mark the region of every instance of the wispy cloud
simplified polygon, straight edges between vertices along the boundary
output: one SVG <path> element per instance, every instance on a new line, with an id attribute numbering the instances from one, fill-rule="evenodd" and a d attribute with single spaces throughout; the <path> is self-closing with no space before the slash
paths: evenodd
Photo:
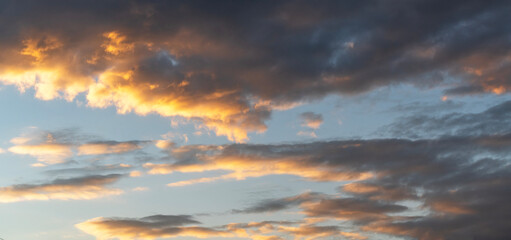
<path id="1" fill-rule="evenodd" d="M 10 143 L 16 144 L 7 150 L 15 154 L 28 155 L 35 157 L 40 162 L 38 166 L 50 165 L 64 162 L 74 156 L 95 155 L 118 154 L 128 153 L 137 150 L 142 149 L 145 144 L 149 143 L 149 141 L 127 141 L 123 142 L 111 141 L 93 141 L 77 136 L 75 132 L 50 132 L 38 130 L 26 136 L 13 138 Z"/>
<path id="2" fill-rule="evenodd" d="M 118 195 L 123 193 L 123 191 L 119 189 L 105 187 L 117 181 L 123 175 L 115 174 L 110 175 L 94 175 L 81 177 L 69 178 L 64 179 L 60 178 L 54 180 L 46 183 L 36 184 L 21 184 L 4 187 L 0 187 L 0 203 L 5 203 L 25 201 L 46 200 L 85 200 L 98 198 L 111 195 Z"/>

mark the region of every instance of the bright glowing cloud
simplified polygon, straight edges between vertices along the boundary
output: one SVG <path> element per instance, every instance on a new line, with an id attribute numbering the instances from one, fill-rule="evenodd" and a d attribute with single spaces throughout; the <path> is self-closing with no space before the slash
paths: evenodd
<path id="1" fill-rule="evenodd" d="M 59 133 L 56 139 L 54 133 L 41 131 L 37 130 L 29 136 L 19 137 L 11 139 L 11 143 L 16 144 L 7 150 L 15 154 L 29 155 L 34 157 L 42 163 L 34 166 L 41 167 L 54 164 L 62 163 L 74 156 L 113 154 L 122 154 L 142 149 L 146 141 L 128 141 L 124 142 L 108 141 L 83 142 L 69 140 L 68 137 L 66 139 L 65 133 L 62 138 Z"/>

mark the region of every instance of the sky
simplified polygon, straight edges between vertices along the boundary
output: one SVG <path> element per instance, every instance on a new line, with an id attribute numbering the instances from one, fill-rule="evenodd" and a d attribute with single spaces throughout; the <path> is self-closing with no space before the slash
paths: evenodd
<path id="1" fill-rule="evenodd" d="M 293 240 L 446 240 L 469 239 L 502 240 L 511 238 L 511 57 L 511 1 L 374 0 L 362 1 L 236 1 L 0 0 L 0 238 L 6 240 L 96 240 L 174 239 Z"/>

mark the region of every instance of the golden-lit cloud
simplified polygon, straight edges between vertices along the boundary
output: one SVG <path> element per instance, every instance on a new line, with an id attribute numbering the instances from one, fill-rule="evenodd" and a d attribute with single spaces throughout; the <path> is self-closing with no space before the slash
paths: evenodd
<path id="1" fill-rule="evenodd" d="M 75 225 L 76 227 L 84 232 L 94 236 L 98 239 L 118 239 L 122 240 L 145 239 L 154 239 L 161 238 L 182 237 L 205 238 L 228 236 L 233 236 L 229 232 L 196 226 L 182 226 L 185 225 L 195 225 L 201 223 L 194 220 L 191 216 L 183 215 L 156 215 L 138 219 L 111 219 L 102 217 L 91 219 Z"/>
<path id="2" fill-rule="evenodd" d="M 28 155 L 35 157 L 40 163 L 32 166 L 39 167 L 55 164 L 62 163 L 74 156 L 100 155 L 109 154 L 120 154 L 132 152 L 143 148 L 143 146 L 149 141 L 127 141 L 123 142 L 111 141 L 81 141 L 69 139 L 70 137 L 65 134 L 47 132 L 41 131 L 36 129 L 32 134 L 11 139 L 11 143 L 16 144 L 9 148 L 8 151 L 15 154 Z"/>
<path id="3" fill-rule="evenodd" d="M 312 6 L 308 3 L 278 3 L 266 6 L 267 12 L 249 11 L 250 6 L 240 5 L 238 14 L 215 15 L 215 20 L 192 3 L 182 3 L 183 12 L 162 2 L 144 2 L 129 7 L 113 4 L 111 11 L 100 10 L 95 5 L 85 6 L 65 4 L 66 11 L 60 11 L 35 3 L 37 9 L 47 9 L 37 14 L 22 14 L 24 8 L 12 7 L 17 11 L 6 17 L 5 24 L 6 37 L 1 39 L 0 82 L 7 85 L 14 85 L 22 91 L 33 88 L 38 99 L 49 100 L 63 98 L 71 102 L 79 95 L 86 96 L 86 106 L 97 108 L 115 107 L 121 114 L 132 112 L 140 115 L 157 114 L 166 117 L 178 116 L 201 123 L 203 127 L 236 142 L 247 142 L 251 133 L 264 132 L 272 111 L 289 109 L 301 104 L 333 94 L 355 94 L 399 83 L 436 86 L 443 80 L 425 76 L 440 75 L 461 80 L 453 84 L 444 80 L 447 95 L 474 93 L 505 94 L 510 89 L 509 78 L 510 52 L 495 49 L 509 49 L 509 43 L 500 40 L 508 35 L 493 22 L 505 22 L 507 16 L 494 8 L 483 8 L 475 4 L 466 8 L 491 12 L 488 18 L 480 18 L 453 10 L 443 12 L 461 16 L 441 19 L 446 21 L 426 26 L 427 19 L 438 19 L 438 15 L 414 10 L 422 8 L 417 2 L 407 3 L 404 7 L 418 16 L 407 20 L 425 31 L 417 35 L 411 27 L 400 24 L 383 24 L 382 19 L 393 21 L 387 9 L 372 9 L 368 13 L 363 6 L 355 5 L 348 8 L 325 3 Z M 319 128 L 323 119 L 307 119 L 303 125 L 315 129 Z M 490 33 L 466 31 L 478 26 L 492 26 Z M 312 7 L 317 11 L 303 21 L 304 10 Z M 346 21 L 339 12 L 354 13 L 352 21 Z M 430 39 L 443 39 L 442 44 Z"/>
<path id="4" fill-rule="evenodd" d="M 64 162 L 66 158 L 70 158 L 73 154 L 70 146 L 65 144 L 53 143 L 44 143 L 37 145 L 21 145 L 10 147 L 8 150 L 13 153 L 18 154 L 30 155 L 31 156 L 36 157 L 38 161 L 48 164 L 55 164 Z"/>
<path id="5" fill-rule="evenodd" d="M 85 200 L 98 198 L 113 195 L 118 195 L 123 193 L 123 191 L 119 189 L 105 187 L 105 185 L 111 184 L 117 181 L 122 176 L 120 175 L 112 174 L 103 176 L 101 175 L 88 176 L 75 178 L 59 179 L 46 183 L 40 184 L 26 184 L 14 185 L 6 187 L 0 187 L 0 203 L 5 203 L 25 201 L 50 200 Z"/>
<path id="6" fill-rule="evenodd" d="M 30 56 L 34 58 L 35 58 L 35 62 L 39 62 L 43 60 L 44 57 L 46 57 L 46 52 L 62 47 L 62 43 L 59 42 L 57 38 L 50 36 L 45 36 L 40 39 L 29 39 L 23 40 L 23 45 L 25 46 L 20 53 L 20 54 Z"/>
<path id="7" fill-rule="evenodd" d="M 86 233 L 94 236 L 98 239 L 119 239 L 123 240 L 146 239 L 155 239 L 181 237 L 204 238 L 224 238 L 228 239 L 233 237 L 256 240 L 282 240 L 291 238 L 301 240 L 305 240 L 320 239 L 324 237 L 342 236 L 346 239 L 353 240 L 362 240 L 367 238 L 358 233 L 352 232 L 345 232 L 336 226 L 319 226 L 298 222 L 276 221 L 251 222 L 247 223 L 230 223 L 226 225 L 213 228 L 197 226 L 202 223 L 197 221 L 189 215 L 154 215 L 142 218 L 109 218 L 99 217 L 74 225 L 79 229 Z"/>
<path id="8" fill-rule="evenodd" d="M 221 176 L 196 179 L 170 183 L 167 185 L 172 187 L 179 186 L 184 186 L 192 184 L 210 182 L 229 179 L 240 180 L 253 177 L 259 177 L 269 175 L 293 175 L 298 176 L 315 181 L 333 181 L 360 180 L 369 178 L 374 175 L 369 172 L 345 171 L 320 165 L 316 166 L 302 163 L 307 161 L 306 157 L 263 158 L 258 156 L 218 156 L 220 157 L 204 158 L 205 162 L 189 165 L 157 164 L 150 163 L 144 164 L 144 167 L 149 169 L 149 174 L 169 174 L 173 172 L 182 172 L 186 173 L 195 172 L 202 172 L 216 170 L 225 170 L 231 172 Z"/>
<path id="9" fill-rule="evenodd" d="M 236 144 L 216 146 L 212 145 L 192 145 L 180 147 L 173 145 L 169 145 L 168 153 L 171 159 L 175 159 L 174 163 L 147 163 L 142 166 L 148 169 L 148 174 L 170 174 L 174 172 L 189 173 L 222 170 L 228 172 L 219 176 L 201 178 L 168 183 L 172 187 L 230 179 L 237 180 L 243 180 L 247 178 L 271 175 L 295 175 L 311 181 L 338 181 L 378 179 L 402 171 L 433 171 L 437 168 L 435 160 L 446 151 L 450 153 L 458 151 L 467 144 L 475 145 L 475 149 L 480 149 L 484 138 L 478 139 L 447 139 L 442 140 L 447 144 L 461 144 L 452 146 L 452 149 L 441 148 L 438 142 L 431 142 L 427 140 L 417 142 L 401 139 L 393 139 L 319 142 L 302 144 L 261 145 Z M 347 192 L 371 195 L 375 198 L 392 199 L 413 198 L 414 194 L 408 194 L 407 190 L 399 186 L 374 186 L 357 183 L 346 187 Z M 432 143 L 437 148 L 438 152 L 427 151 L 419 146 L 430 148 Z M 388 164 L 379 165 L 383 161 L 387 160 Z M 485 151 L 494 151 L 486 147 Z"/>
<path id="10" fill-rule="evenodd" d="M 118 55 L 124 53 L 132 52 L 134 49 L 134 43 L 127 43 L 126 40 L 126 36 L 124 36 L 117 32 L 113 31 L 113 32 L 104 33 L 103 36 L 107 39 L 101 46 L 104 48 L 105 52 L 115 55 Z"/>

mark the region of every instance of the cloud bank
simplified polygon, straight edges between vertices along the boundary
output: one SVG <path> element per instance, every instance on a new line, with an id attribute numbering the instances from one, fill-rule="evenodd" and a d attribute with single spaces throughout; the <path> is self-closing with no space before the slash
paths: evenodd
<path id="1" fill-rule="evenodd" d="M 265 1 L 256 3 L 193 1 L 189 2 L 113 1 L 106 4 L 102 1 L 72 2 L 55 0 L 43 1 L 2 1 L 0 8 L 2 19 L 0 26 L 0 82 L 7 85 L 15 85 L 22 91 L 33 88 L 37 98 L 45 100 L 64 98 L 70 101 L 83 94 L 88 106 L 97 108 L 116 107 L 119 113 L 134 112 L 141 115 L 154 113 L 164 116 L 178 116 L 198 120 L 206 127 L 234 141 L 243 142 L 248 140 L 248 133 L 264 131 L 272 110 L 292 107 L 298 103 L 322 98 L 330 94 L 355 94 L 379 87 L 407 82 L 422 87 L 430 87 L 442 82 L 448 85 L 447 94 L 506 93 L 510 88 L 509 76 L 511 43 L 509 39 L 510 26 L 509 5 L 506 1 L 387 1 L 349 2 L 327 1 L 315 4 L 304 1 Z"/>

